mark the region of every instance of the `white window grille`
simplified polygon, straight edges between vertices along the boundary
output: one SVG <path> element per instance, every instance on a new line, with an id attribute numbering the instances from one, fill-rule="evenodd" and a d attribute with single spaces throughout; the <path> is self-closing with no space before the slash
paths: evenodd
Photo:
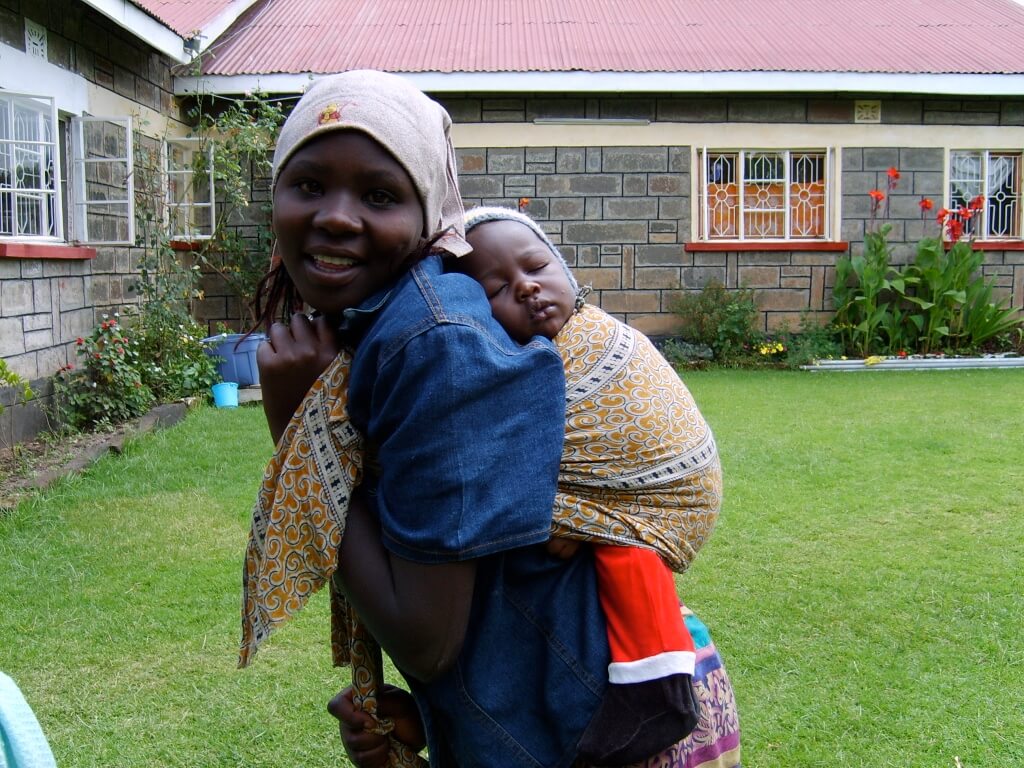
<path id="1" fill-rule="evenodd" d="M 949 189 L 948 209 L 955 210 L 971 207 L 971 203 L 975 202 L 976 213 L 968 218 L 961 218 L 966 235 L 984 239 L 1021 239 L 1024 228 L 1022 208 L 1022 157 L 1024 153 L 981 150 L 954 150 L 950 154 Z"/>
<path id="2" fill-rule="evenodd" d="M 72 229 L 75 239 L 92 244 L 135 244 L 132 118 L 77 117 L 72 119 Z"/>
<path id="3" fill-rule="evenodd" d="M 718 150 L 703 148 L 700 153 L 701 182 L 700 189 L 701 239 L 709 240 L 829 240 L 830 234 L 829 201 L 831 197 L 831 150 Z"/>
<path id="4" fill-rule="evenodd" d="M 54 240 L 63 238 L 63 227 L 61 209 L 59 157 L 57 143 L 57 113 L 55 101 L 50 97 L 0 92 L 0 237 Z"/>
<path id="5" fill-rule="evenodd" d="M 213 234 L 215 222 L 214 156 L 212 142 L 203 142 L 197 138 L 169 139 L 165 143 L 167 187 L 167 208 L 169 229 L 172 239 L 187 240 L 210 239 Z"/>

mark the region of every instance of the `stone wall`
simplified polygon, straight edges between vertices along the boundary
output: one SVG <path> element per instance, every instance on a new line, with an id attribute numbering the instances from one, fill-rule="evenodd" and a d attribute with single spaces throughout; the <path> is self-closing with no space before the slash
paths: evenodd
<path id="1" fill-rule="evenodd" d="M 46 421 L 43 409 L 51 391 L 48 379 L 61 365 L 74 361 L 74 339 L 89 332 L 105 313 L 112 313 L 137 300 L 134 290 L 141 251 L 133 248 L 99 247 L 92 259 L 38 258 L 16 258 L 0 255 L 0 356 L 16 373 L 29 380 L 39 399 L 28 407 L 6 408 L 0 418 L 0 446 L 35 434 Z M 25 17 L 47 28 L 47 54 L 49 64 L 75 74 L 130 101 L 166 115 L 178 116 L 179 109 L 172 92 L 171 60 L 152 50 L 79 0 L 0 0 L 0 43 L 25 51 Z M 13 405 L 13 392 L 0 392 L 0 404 Z M 52 94 L 61 109 L 61 93 Z M 26 83 L 23 89 L 31 93 L 32 83 Z M 148 140 L 136 133 L 136 142 Z"/>

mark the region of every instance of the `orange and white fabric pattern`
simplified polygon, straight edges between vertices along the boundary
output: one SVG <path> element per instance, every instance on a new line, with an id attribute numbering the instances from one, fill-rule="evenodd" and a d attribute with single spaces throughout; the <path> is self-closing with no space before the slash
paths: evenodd
<path id="1" fill-rule="evenodd" d="M 274 629 L 298 612 L 313 593 L 326 584 L 335 570 L 353 488 L 361 480 L 364 454 L 362 437 L 350 422 L 347 411 L 348 376 L 351 357 L 343 351 L 315 382 L 287 426 L 266 469 L 255 506 L 245 560 L 243 580 L 243 632 L 238 666 L 248 666 L 258 647 Z M 334 648 L 336 663 L 345 663 L 346 642 L 338 637 Z"/>
<path id="2" fill-rule="evenodd" d="M 567 408 L 566 433 L 554 510 L 553 533 L 558 536 L 654 549 L 674 572 L 684 572 L 714 528 L 722 501 L 722 472 L 713 434 L 681 379 L 648 338 L 595 306 L 585 305 L 569 320 L 554 340 L 565 367 Z"/>

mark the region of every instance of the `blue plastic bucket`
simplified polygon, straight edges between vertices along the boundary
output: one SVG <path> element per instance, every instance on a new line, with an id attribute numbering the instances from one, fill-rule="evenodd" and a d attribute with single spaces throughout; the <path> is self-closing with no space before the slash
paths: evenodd
<path id="1" fill-rule="evenodd" d="M 218 372 L 224 382 L 234 382 L 243 387 L 259 384 L 259 377 L 256 359 L 256 352 L 259 344 L 267 338 L 264 333 L 253 333 L 247 337 L 243 334 L 222 334 L 205 338 L 202 341 L 206 354 L 220 359 L 217 364 Z"/>
<path id="2" fill-rule="evenodd" d="M 221 408 L 232 408 L 238 406 L 238 384 L 235 382 L 222 382 L 212 386 L 212 391 L 216 407 Z"/>

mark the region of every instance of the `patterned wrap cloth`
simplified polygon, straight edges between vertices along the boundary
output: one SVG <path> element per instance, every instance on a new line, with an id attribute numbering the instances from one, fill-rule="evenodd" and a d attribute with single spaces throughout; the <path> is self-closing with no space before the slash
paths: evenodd
<path id="1" fill-rule="evenodd" d="M 684 383 L 647 337 L 595 307 L 585 304 L 566 324 L 553 341 L 562 357 L 566 374 L 567 422 L 552 531 L 559 536 L 648 548 L 657 551 L 674 571 L 684 572 L 713 529 L 722 501 L 722 474 L 714 437 Z"/>
<path id="2" fill-rule="evenodd" d="M 650 548 L 660 553 L 672 569 L 683 572 L 713 528 L 721 500 L 721 472 L 713 436 L 684 384 L 647 338 L 597 308 L 585 305 L 554 340 L 564 360 L 567 383 L 567 428 L 552 530 L 556 535 Z M 351 664 L 357 706 L 373 714 L 376 688 L 383 681 L 380 649 L 332 582 L 351 493 L 364 473 L 364 443 L 347 416 L 347 382 L 351 357 L 343 351 L 319 377 L 288 424 L 267 467 L 254 509 L 244 568 L 242 640 L 238 666 L 247 666 L 271 631 L 297 613 L 314 592 L 331 583 L 331 647 L 335 665 Z M 416 765 L 419 759 L 395 741 L 391 766 Z M 391 723 L 381 721 L 379 732 L 390 733 Z"/>

